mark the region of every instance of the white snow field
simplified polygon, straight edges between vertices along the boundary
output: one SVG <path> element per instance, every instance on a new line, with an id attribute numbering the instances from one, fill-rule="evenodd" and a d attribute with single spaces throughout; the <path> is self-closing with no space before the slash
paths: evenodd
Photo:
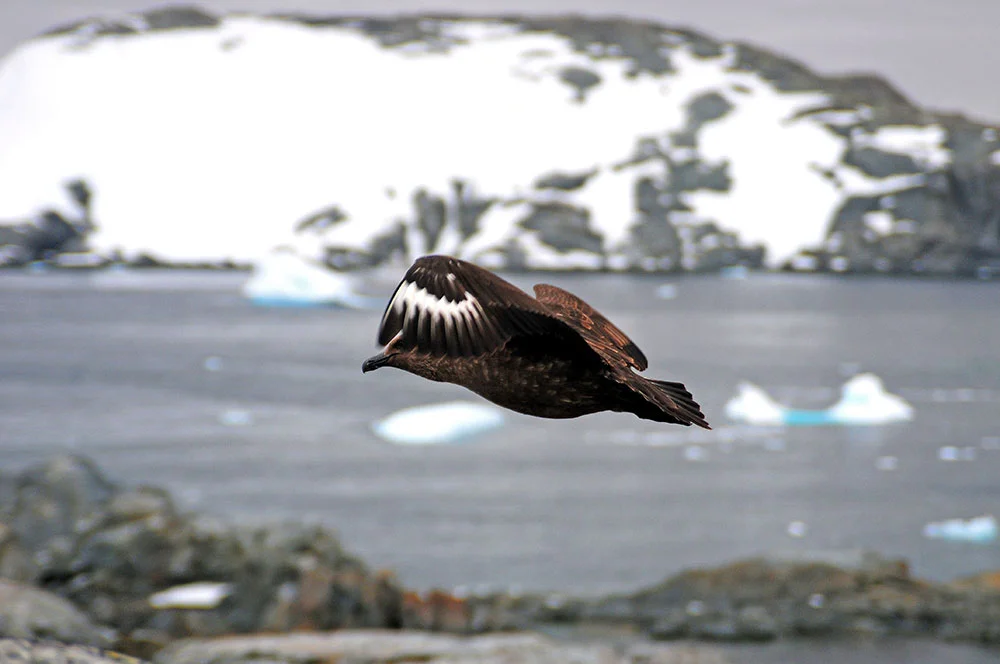
<path id="1" fill-rule="evenodd" d="M 641 177 L 667 183 L 673 174 L 666 160 L 632 160 L 640 144 L 660 150 L 675 164 L 728 165 L 729 191 L 697 189 L 680 194 L 693 222 L 713 221 L 747 243 L 763 243 L 773 265 L 823 241 L 836 208 L 851 194 L 888 194 L 913 186 L 920 175 L 873 178 L 842 162 L 848 139 L 832 130 L 865 112 L 865 107 L 810 113 L 830 104 L 822 92 L 786 93 L 755 72 L 733 68 L 734 48 L 704 58 L 679 34 L 664 28 L 660 51 L 671 60 L 672 72 L 629 74 L 633 62 L 614 48 L 575 49 L 569 38 L 488 20 L 434 21 L 450 45 L 440 50 L 420 41 L 391 48 L 350 24 L 312 27 L 299 22 L 251 15 L 229 15 L 215 27 L 94 36 L 86 30 L 27 41 L 0 64 L 0 222 L 28 219 L 46 208 L 71 209 L 63 184 L 81 177 L 94 189 L 93 217 L 99 228 L 88 241 L 96 254 L 148 255 L 166 262 L 257 261 L 278 246 L 288 246 L 308 258 L 321 259 L 328 249 L 365 251 L 376 238 L 403 224 L 410 256 L 444 252 L 499 267 L 499 252 L 516 242 L 529 267 L 551 269 L 630 268 L 629 231 L 636 222 L 636 182 Z M 518 224 L 536 202 L 561 201 L 589 209 L 591 229 L 600 236 L 601 251 L 560 250 Z M 940 126 L 856 129 L 850 140 L 932 165 L 949 161 Z M 697 147 L 676 146 L 671 136 L 689 123 L 691 102 L 710 93 L 722 97 L 729 110 L 697 128 Z M 470 237 L 459 233 L 452 191 L 455 179 L 466 183 L 465 195 L 496 199 Z M 420 190 L 451 200 L 443 230 L 431 244 L 418 226 L 413 201 Z M 534 186 L 545 174 L 594 172 L 584 186 L 568 192 Z M 296 230 L 298 221 L 334 204 L 345 217 L 336 223 Z M 582 92 L 565 80 L 570 67 L 592 73 L 600 81 Z"/>

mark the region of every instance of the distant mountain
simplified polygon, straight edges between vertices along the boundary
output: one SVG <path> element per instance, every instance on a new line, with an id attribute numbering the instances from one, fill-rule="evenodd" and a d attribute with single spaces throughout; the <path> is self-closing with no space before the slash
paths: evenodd
<path id="1" fill-rule="evenodd" d="M 233 14 L 220 17 L 195 8 L 177 7 L 71 24 L 27 42 L 0 64 L 0 220 L 0 262 L 17 263 L 83 248 L 99 259 L 190 264 L 243 264 L 281 245 L 338 267 L 361 267 L 432 252 L 455 254 L 496 268 L 670 271 L 706 271 L 737 264 L 815 271 L 1000 275 L 1000 129 L 919 108 L 879 77 L 822 77 L 794 61 L 746 44 L 717 41 L 699 33 L 640 21 L 579 18 L 416 16 L 385 18 Z"/>

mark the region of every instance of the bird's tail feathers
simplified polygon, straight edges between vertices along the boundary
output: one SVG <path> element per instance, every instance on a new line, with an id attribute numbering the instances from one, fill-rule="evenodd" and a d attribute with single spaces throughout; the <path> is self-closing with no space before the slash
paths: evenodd
<path id="1" fill-rule="evenodd" d="M 711 429 L 700 407 L 683 383 L 648 379 L 642 378 L 643 387 L 640 391 L 644 399 L 660 411 L 660 417 L 650 417 L 645 414 L 639 416 L 657 421 L 674 422 L 686 425 L 694 424 L 706 429 Z"/>

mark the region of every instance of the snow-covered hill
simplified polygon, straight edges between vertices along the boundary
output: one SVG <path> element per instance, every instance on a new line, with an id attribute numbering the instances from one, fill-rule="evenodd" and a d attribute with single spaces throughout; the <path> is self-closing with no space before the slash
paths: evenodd
<path id="1" fill-rule="evenodd" d="M 497 268 L 705 270 L 737 263 L 791 265 L 804 269 L 949 271 L 990 268 L 1000 245 L 1000 140 L 997 129 L 918 110 L 889 85 L 873 77 L 822 78 L 791 61 L 745 45 L 718 42 L 693 32 L 638 22 L 581 19 L 412 17 L 380 19 L 208 14 L 194 9 L 165 9 L 132 16 L 82 22 L 25 43 L 0 64 L 0 221 L 0 257 L 13 262 L 83 244 L 92 254 L 177 263 L 251 262 L 279 245 L 338 266 L 366 265 L 433 252 L 459 255 Z M 52 241 L 46 226 L 77 237 L 76 244 Z"/>

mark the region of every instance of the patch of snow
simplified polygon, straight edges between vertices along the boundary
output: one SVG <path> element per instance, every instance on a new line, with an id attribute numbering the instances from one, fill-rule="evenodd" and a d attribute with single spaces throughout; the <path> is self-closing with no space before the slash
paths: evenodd
<path id="1" fill-rule="evenodd" d="M 829 265 L 834 272 L 846 272 L 850 266 L 850 262 L 848 258 L 844 256 L 835 256 L 830 260 Z"/>
<path id="2" fill-rule="evenodd" d="M 531 259 L 531 266 L 537 269 L 552 270 L 597 270 L 603 266 L 603 258 L 599 255 L 583 250 L 559 251 L 541 242 L 537 233 L 528 231 L 520 235 L 518 239 L 518 244 Z"/>
<path id="3" fill-rule="evenodd" d="M 884 211 L 867 212 L 863 217 L 866 227 L 880 235 L 887 235 L 892 232 L 894 224 L 894 218 L 892 214 Z"/>
<path id="4" fill-rule="evenodd" d="M 884 194 L 894 194 L 906 189 L 914 188 L 923 184 L 925 180 L 925 174 L 904 174 L 894 175 L 883 178 L 876 178 L 868 175 L 854 167 L 840 165 L 831 169 L 840 184 L 841 189 L 846 195 L 873 196 Z"/>
<path id="5" fill-rule="evenodd" d="M 726 116 L 703 127 L 699 134 L 699 147 L 702 158 L 712 163 L 728 161 L 732 187 L 731 192 L 698 191 L 687 193 L 685 200 L 702 216 L 716 220 L 724 229 L 737 231 L 748 244 L 761 243 L 768 247 L 768 261 L 773 265 L 780 264 L 805 247 L 819 245 L 823 240 L 832 211 L 840 203 L 842 195 L 816 171 L 816 165 L 830 169 L 839 162 L 844 150 L 844 142 L 819 123 L 806 119 L 792 120 L 796 113 L 824 101 L 826 96 L 815 93 L 781 93 L 754 74 L 744 76 L 743 84 L 755 91 L 752 99 L 729 97 L 735 106 Z"/>
<path id="6" fill-rule="evenodd" d="M 216 608 L 232 591 L 232 585 L 228 583 L 214 582 L 195 582 L 177 586 L 152 594 L 147 601 L 151 608 L 161 610 L 171 609 L 202 610 L 208 610 Z"/>
<path id="7" fill-rule="evenodd" d="M 942 126 L 936 124 L 923 126 L 893 125 L 880 127 L 873 133 L 861 132 L 854 137 L 855 145 L 859 147 L 868 147 L 888 152 L 915 156 L 921 163 L 930 168 L 940 168 L 951 162 L 950 152 L 943 146 L 948 134 Z"/>
<path id="8" fill-rule="evenodd" d="M 474 436 L 499 428 L 504 423 L 504 415 L 498 408 L 484 404 L 462 401 L 455 401 L 431 405 L 406 408 L 372 424 L 372 429 L 380 438 L 397 444 L 408 445 L 422 445 L 445 444 L 462 442 Z"/>
<path id="9" fill-rule="evenodd" d="M 793 256 L 790 262 L 793 269 L 797 271 L 814 271 L 819 267 L 818 260 L 815 256 L 805 254 L 798 254 Z"/>

